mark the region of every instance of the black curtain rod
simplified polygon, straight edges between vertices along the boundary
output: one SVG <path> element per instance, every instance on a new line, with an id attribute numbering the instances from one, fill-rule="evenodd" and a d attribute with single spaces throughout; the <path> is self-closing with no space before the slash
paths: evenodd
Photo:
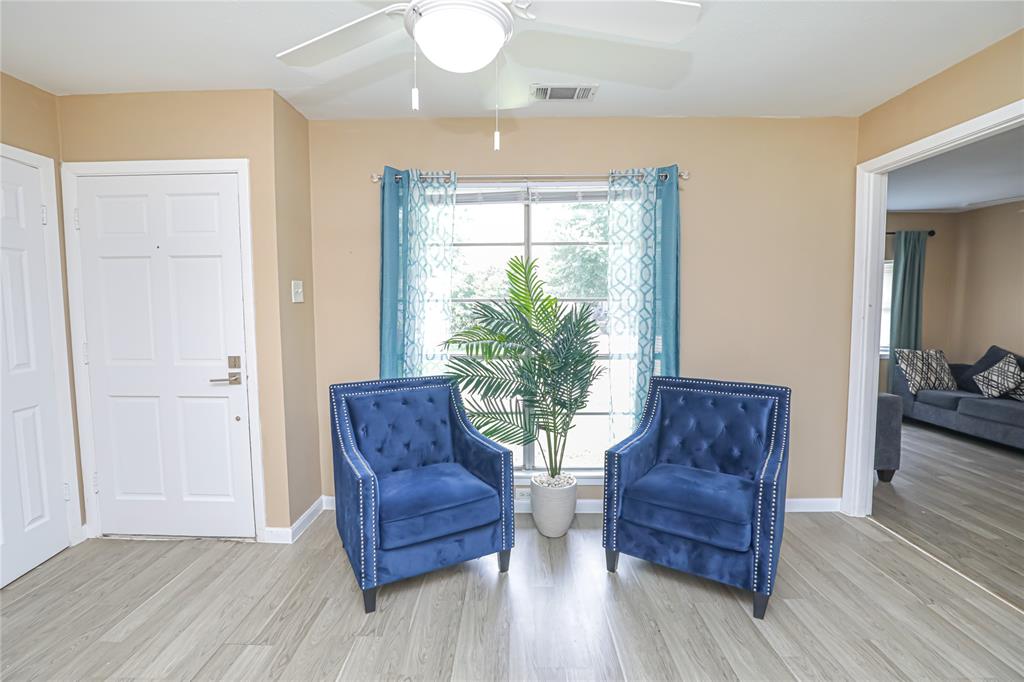
<path id="1" fill-rule="evenodd" d="M 928 236 L 935 236 L 936 232 L 934 230 L 930 230 L 927 232 Z M 889 235 L 894 235 L 897 233 L 893 231 L 888 231 L 884 234 Z"/>

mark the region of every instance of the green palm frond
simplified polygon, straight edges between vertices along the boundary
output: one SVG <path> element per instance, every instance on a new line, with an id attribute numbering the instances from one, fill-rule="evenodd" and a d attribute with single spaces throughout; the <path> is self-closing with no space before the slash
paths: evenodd
<path id="1" fill-rule="evenodd" d="M 589 305 L 566 306 L 545 292 L 535 261 L 513 258 L 507 266 L 509 297 L 503 301 L 475 303 L 471 311 L 472 324 L 445 341 L 444 348 L 463 353 L 449 358 L 448 372 L 467 394 L 466 405 L 469 416 L 483 434 L 507 444 L 523 445 L 544 438 L 540 450 L 551 476 L 560 474 L 566 439 L 576 415 L 585 406 L 592 386 L 603 370 L 597 363 L 597 343 L 598 327 Z"/>

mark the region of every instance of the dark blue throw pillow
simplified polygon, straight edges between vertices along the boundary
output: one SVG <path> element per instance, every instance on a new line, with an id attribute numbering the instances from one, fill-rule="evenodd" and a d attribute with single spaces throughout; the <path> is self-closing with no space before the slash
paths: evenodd
<path id="1" fill-rule="evenodd" d="M 1003 359 L 1008 354 L 1013 354 L 1021 368 L 1024 369 L 1024 357 L 1003 348 L 993 345 L 986 352 L 977 362 L 957 376 L 957 382 L 961 390 L 982 394 L 974 379 L 975 376 L 990 369 Z"/>

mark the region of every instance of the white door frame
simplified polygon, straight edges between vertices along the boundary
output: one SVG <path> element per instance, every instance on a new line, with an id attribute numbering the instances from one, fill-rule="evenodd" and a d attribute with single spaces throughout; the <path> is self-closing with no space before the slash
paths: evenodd
<path id="1" fill-rule="evenodd" d="M 67 330 L 65 319 L 64 294 L 65 290 L 61 262 L 59 214 L 56 190 L 55 162 L 51 158 L 2 143 L 0 147 L 3 156 L 38 169 L 42 180 L 42 199 L 46 214 L 44 240 L 46 251 L 48 290 L 48 310 L 53 354 L 55 387 L 60 446 L 66 494 L 65 506 L 70 545 L 78 544 L 86 538 L 86 530 L 81 518 L 78 479 L 78 464 L 76 460 L 71 395 L 71 381 L 68 363 Z"/>
<path id="2" fill-rule="evenodd" d="M 82 177 L 202 174 L 232 174 L 237 175 L 242 273 L 243 317 L 246 355 L 246 386 L 249 415 L 249 437 L 256 541 L 263 542 L 266 538 L 266 517 L 257 371 L 257 358 L 252 254 L 253 246 L 250 200 L 249 159 L 202 159 L 198 160 L 158 160 L 111 162 L 62 162 L 62 181 L 64 208 L 69 300 L 79 423 L 80 442 L 86 504 L 86 531 L 89 537 L 97 537 L 103 533 L 94 477 L 95 473 L 94 430 L 88 365 L 82 356 L 86 330 L 77 206 L 77 180 Z"/>
<path id="3" fill-rule="evenodd" d="M 888 173 L 895 170 L 1024 124 L 1024 99 L 1022 99 L 862 163 L 856 168 L 856 205 L 854 271 L 847 429 L 843 492 L 840 509 L 845 515 L 866 516 L 871 514 L 873 487 L 873 466 L 877 400 L 879 381 L 879 345 Z"/>

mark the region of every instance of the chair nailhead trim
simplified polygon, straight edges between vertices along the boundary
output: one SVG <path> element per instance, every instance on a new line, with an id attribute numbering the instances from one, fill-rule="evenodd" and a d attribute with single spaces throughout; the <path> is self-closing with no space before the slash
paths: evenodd
<path id="1" fill-rule="evenodd" d="M 351 457 L 342 434 L 335 393 L 331 391 L 331 400 L 337 436 L 346 460 L 356 476 L 358 483 L 360 526 L 360 589 L 366 589 L 365 558 L 365 552 L 366 540 L 364 530 L 364 513 L 363 476 L 356 467 Z M 371 507 L 375 509 L 375 499 L 376 477 L 355 448 L 355 441 L 352 435 L 350 420 L 348 414 L 347 406 L 343 404 L 345 412 L 346 428 L 352 441 L 352 447 L 361 463 L 368 470 L 367 474 L 371 479 L 370 497 Z M 373 579 L 375 584 L 376 576 L 375 543 L 371 547 L 373 554 Z M 371 524 L 371 540 L 374 536 L 375 524 Z"/>
<path id="2" fill-rule="evenodd" d="M 651 392 L 649 392 L 642 416 L 643 430 L 618 448 L 606 451 L 606 477 L 611 479 L 614 489 L 605 496 L 604 511 L 606 520 L 604 532 L 606 545 L 610 542 L 612 551 L 617 550 L 617 524 L 616 511 L 619 501 L 619 493 L 617 483 L 622 456 L 632 446 L 645 436 L 651 425 L 664 386 L 657 386 L 652 408 Z M 763 397 L 772 400 L 772 430 L 767 449 L 768 453 L 758 480 L 758 494 L 753 575 L 753 587 L 756 592 L 758 577 L 761 527 L 760 522 L 765 476 L 770 461 L 775 454 L 775 437 L 778 419 L 779 395 L 751 396 L 747 394 L 724 391 L 710 391 L 680 386 L 669 389 L 742 397 Z M 772 482 L 768 558 L 769 563 L 774 553 L 774 530 L 777 507 L 778 489 L 777 485 L 785 453 L 789 421 L 788 400 L 783 418 L 784 429 L 778 450 L 778 458 Z M 743 388 L 773 393 L 782 392 L 784 396 L 789 394 L 789 389 L 780 386 L 670 377 L 657 377 L 658 384 L 691 384 L 721 388 Z M 771 595 L 772 579 L 769 573 L 766 594 Z M 609 500 L 613 516 L 609 517 Z"/>
<path id="3" fill-rule="evenodd" d="M 515 546 L 515 525 L 514 521 L 509 535 L 512 543 L 507 543 L 505 509 L 509 501 L 509 492 L 512 488 L 512 450 L 497 449 L 494 442 L 485 439 L 476 433 L 467 423 L 463 416 L 461 404 L 455 393 L 455 385 L 449 377 L 439 376 L 412 379 L 384 379 L 376 381 L 363 381 L 344 384 L 331 384 L 331 403 L 338 423 L 337 414 L 338 410 L 333 389 L 357 386 L 371 386 L 383 384 L 400 384 L 436 380 L 438 383 L 430 383 L 419 386 L 409 386 L 397 388 L 383 388 L 379 390 L 358 390 L 341 394 L 342 398 L 353 396 L 375 395 L 433 388 L 447 388 L 451 397 L 453 406 L 464 431 L 502 459 L 499 483 L 501 498 L 500 512 L 501 516 L 500 522 L 502 533 L 502 551 Z M 339 424 L 338 437 L 342 444 L 342 451 L 359 480 L 359 531 L 360 543 L 365 544 L 362 528 L 364 528 L 364 515 L 362 515 L 362 479 L 349 458 Z M 365 575 L 364 554 L 360 546 L 359 562 L 360 586 L 365 588 L 366 579 Z M 355 438 L 352 433 L 351 420 L 348 416 L 348 408 L 344 402 L 342 408 L 345 413 L 345 428 L 351 438 L 353 450 L 355 446 Z M 370 491 L 372 508 L 376 509 L 376 497 L 377 477 L 371 470 L 372 484 Z M 373 561 L 373 578 L 376 585 L 377 571 L 377 545 L 375 540 L 371 548 Z M 376 523 L 371 523 L 371 540 L 376 537 Z M 361 464 L 370 469 L 369 465 L 363 460 Z"/>
<path id="4" fill-rule="evenodd" d="M 467 434 L 482 444 L 501 458 L 501 473 L 499 477 L 500 505 L 501 546 L 502 550 L 510 549 L 510 545 L 506 544 L 506 532 L 505 509 L 508 498 L 508 490 L 512 488 L 511 480 L 511 450 L 496 448 L 494 443 L 485 439 L 475 431 L 463 416 L 463 410 L 460 398 L 457 398 L 453 382 L 449 384 L 449 390 L 453 407 L 460 423 Z M 514 546 L 514 523 L 513 521 L 511 534 L 512 546 Z M 506 469 L 509 474 L 506 478 Z"/>

